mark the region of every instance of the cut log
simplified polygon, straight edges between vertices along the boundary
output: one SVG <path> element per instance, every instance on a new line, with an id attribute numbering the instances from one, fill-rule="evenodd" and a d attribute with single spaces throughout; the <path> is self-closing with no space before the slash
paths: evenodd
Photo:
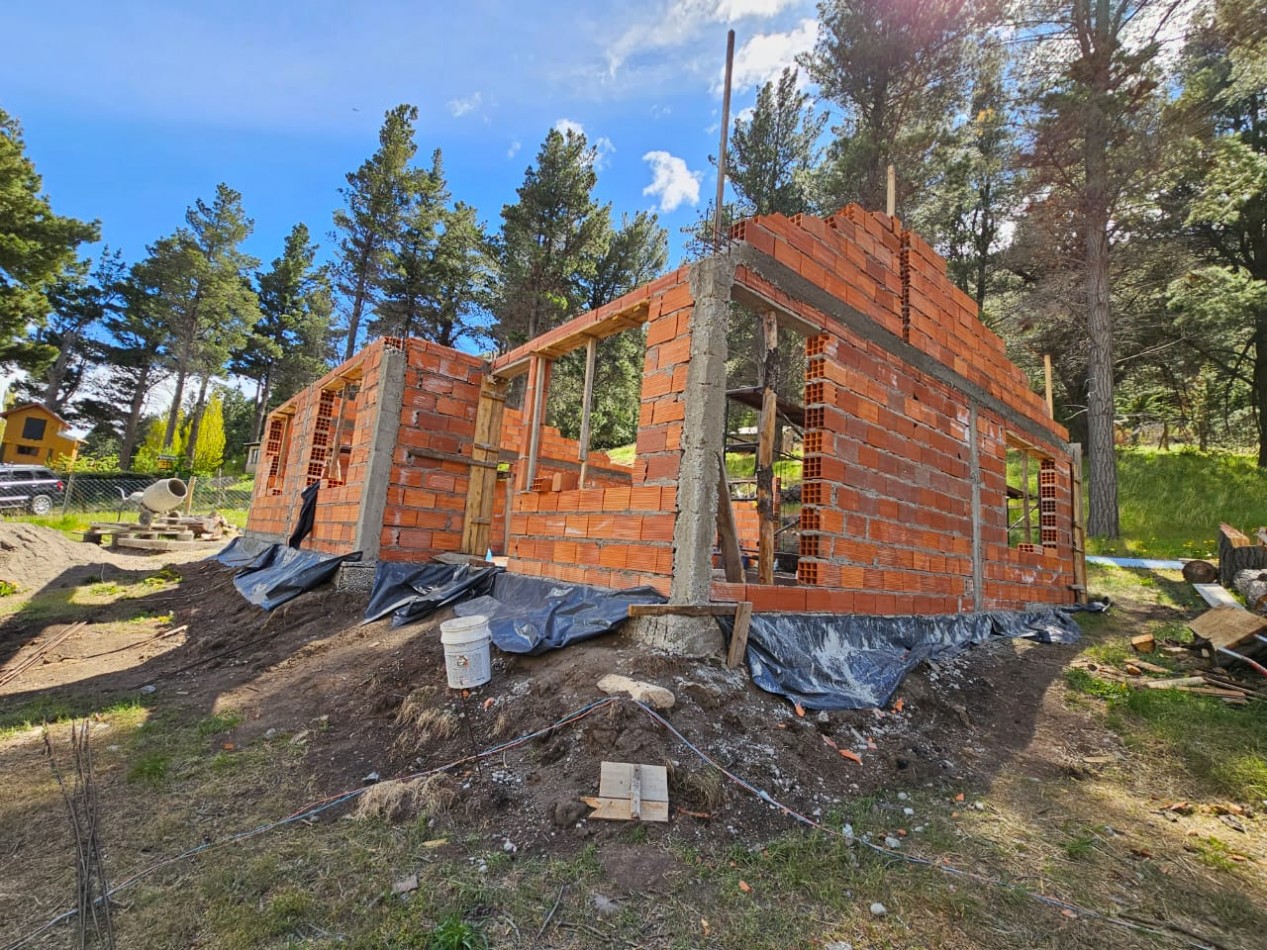
<path id="1" fill-rule="evenodd" d="M 1153 634 L 1145 634 L 1131 638 L 1131 643 L 1134 650 L 1141 653 L 1152 653 L 1155 649 L 1155 639 Z"/>
<path id="2" fill-rule="evenodd" d="M 1240 592 L 1251 609 L 1257 610 L 1260 604 L 1267 599 L 1267 571 L 1252 569 L 1238 571 L 1234 578 L 1235 589 Z"/>
<path id="3" fill-rule="evenodd" d="M 1219 578 L 1224 587 L 1232 588 L 1237 572 L 1244 570 L 1267 569 L 1267 546 L 1256 544 L 1242 532 L 1230 525 L 1225 523 L 1220 525 L 1218 538 Z"/>
<path id="4" fill-rule="evenodd" d="M 1197 583 L 1206 584 L 1214 582 L 1218 577 L 1218 568 L 1206 560 L 1193 560 L 1187 562 L 1182 569 L 1182 573 L 1185 580 L 1190 583 Z"/>

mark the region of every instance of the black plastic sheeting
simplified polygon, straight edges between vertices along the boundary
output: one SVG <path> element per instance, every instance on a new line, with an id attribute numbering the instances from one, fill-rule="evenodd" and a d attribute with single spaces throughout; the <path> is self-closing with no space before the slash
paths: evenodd
<path id="1" fill-rule="evenodd" d="M 538 654 L 610 632 L 628 617 L 628 605 L 662 603 L 666 600 L 654 587 L 637 587 L 619 591 L 502 572 L 496 576 L 490 593 L 455 605 L 455 613 L 460 616 L 487 615 L 493 643 L 503 651 L 522 654 Z"/>
<path id="2" fill-rule="evenodd" d="M 748 638 L 747 661 L 754 683 L 768 692 L 787 697 L 808 709 L 833 710 L 885 707 L 908 672 L 924 661 L 945 658 L 992 637 L 1026 638 L 1045 643 L 1072 643 L 1081 637 L 1077 624 L 1065 613 L 1055 609 L 1023 612 L 990 612 L 953 615 L 889 617 L 817 614 L 753 614 Z"/>
<path id="3" fill-rule="evenodd" d="M 396 627 L 423 619 L 432 613 L 458 601 L 488 593 L 492 589 L 494 577 L 503 569 L 496 567 L 480 567 L 439 563 L 416 564 L 404 562 L 381 562 L 377 565 L 370 600 L 362 622 L 368 623 L 391 614 L 391 626 Z"/>
<path id="4" fill-rule="evenodd" d="M 269 611 L 326 582 L 336 573 L 342 562 L 361 560 L 361 551 L 343 555 L 332 555 L 300 550 L 274 543 L 234 577 L 235 587 L 249 602 Z"/>
<path id="5" fill-rule="evenodd" d="M 208 558 L 231 568 L 248 568 L 262 566 L 266 560 L 271 560 L 276 545 L 242 536 L 233 538 L 228 545 L 217 554 Z"/>

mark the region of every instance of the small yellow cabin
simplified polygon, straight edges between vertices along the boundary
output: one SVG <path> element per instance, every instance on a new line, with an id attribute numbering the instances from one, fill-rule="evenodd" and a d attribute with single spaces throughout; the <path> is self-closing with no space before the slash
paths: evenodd
<path id="1" fill-rule="evenodd" d="M 77 455 L 79 441 L 61 434 L 69 424 L 57 414 L 38 403 L 24 403 L 0 414 L 5 421 L 3 435 L 0 439 L 0 463 L 49 465 L 61 455 L 72 461 Z"/>

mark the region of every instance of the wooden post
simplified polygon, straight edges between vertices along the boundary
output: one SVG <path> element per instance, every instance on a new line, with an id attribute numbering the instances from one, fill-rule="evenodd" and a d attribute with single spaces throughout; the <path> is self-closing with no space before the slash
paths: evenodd
<path id="1" fill-rule="evenodd" d="M 886 204 L 887 214 L 890 217 L 894 217 L 896 212 L 896 185 L 895 166 L 891 163 L 887 165 L 886 173 L 887 181 L 887 200 Z"/>
<path id="2" fill-rule="evenodd" d="M 461 547 L 462 553 L 482 557 L 488 552 L 496 496 L 497 464 L 499 459 L 503 409 L 506 399 L 507 383 L 498 377 L 490 375 L 485 377 L 481 385 L 473 443 Z"/>
<path id="3" fill-rule="evenodd" d="M 1072 538 L 1073 554 L 1073 567 L 1076 601 L 1081 604 L 1087 603 L 1086 550 L 1085 541 L 1086 535 L 1083 506 L 1082 449 L 1081 443 L 1070 444 L 1071 455 L 1071 504 L 1073 512 Z"/>
<path id="4" fill-rule="evenodd" d="M 731 503 L 730 486 L 723 456 L 719 453 L 718 458 L 719 472 L 718 476 L 717 527 L 720 547 L 726 580 L 731 583 L 743 583 L 745 578 L 733 509 Z"/>
<path id="5" fill-rule="evenodd" d="M 778 335 L 777 316 L 772 310 L 762 315 L 764 347 L 761 371 L 762 403 L 759 419 L 756 467 L 757 497 L 759 524 L 758 565 L 758 584 L 774 584 L 775 541 L 780 507 L 774 495 L 773 477 L 774 445 L 777 425 Z"/>
<path id="6" fill-rule="evenodd" d="M 75 484 L 75 473 L 71 472 L 68 477 L 63 497 L 61 512 L 62 517 L 67 515 L 69 508 Z M 121 507 L 120 509 L 120 521 L 121 519 Z"/>
<path id="7" fill-rule="evenodd" d="M 530 425 L 528 455 L 520 490 L 531 491 L 537 472 L 540 443 L 541 416 L 543 411 L 546 372 L 549 364 L 545 358 L 538 355 L 533 355 L 533 388 L 529 394 L 530 404 Z"/>
<path id="8" fill-rule="evenodd" d="M 727 653 L 726 664 L 728 668 L 737 668 L 745 657 L 753 604 L 749 602 L 739 602 L 736 607 L 732 634 Z"/>
<path id="9" fill-rule="evenodd" d="M 195 491 L 198 479 L 196 475 L 190 477 L 188 484 L 188 489 L 185 507 L 185 513 L 187 516 L 191 514 L 194 500 Z"/>
<path id="10" fill-rule="evenodd" d="M 1053 374 L 1052 360 L 1050 354 L 1044 354 L 1045 389 L 1046 401 L 1049 417 L 1054 418 Z"/>
<path id="11" fill-rule="evenodd" d="M 579 481 L 579 489 L 587 488 L 588 460 L 590 449 L 592 402 L 596 364 L 597 339 L 592 337 L 587 340 L 586 351 L 586 359 L 579 444 L 579 459 L 581 466 Z"/>
<path id="12" fill-rule="evenodd" d="M 1032 543 L 1031 504 L 1029 470 L 1029 456 L 1027 451 L 1021 450 L 1021 475 L 1022 497 L 1022 518 L 1025 537 L 1025 543 Z"/>

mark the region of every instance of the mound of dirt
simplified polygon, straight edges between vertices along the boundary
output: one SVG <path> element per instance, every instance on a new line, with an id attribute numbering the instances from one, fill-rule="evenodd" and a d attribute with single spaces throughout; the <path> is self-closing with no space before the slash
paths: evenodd
<path id="1" fill-rule="evenodd" d="M 86 576 L 90 569 L 105 565 L 131 570 L 159 569 L 163 564 L 207 557 L 210 551 L 193 552 L 157 553 L 116 551 L 93 544 L 69 540 L 62 532 L 44 526 L 21 522 L 0 522 L 0 578 L 14 584 L 22 591 L 36 591 L 70 570 L 73 576 Z M 85 569 L 75 573 L 74 568 Z"/>

